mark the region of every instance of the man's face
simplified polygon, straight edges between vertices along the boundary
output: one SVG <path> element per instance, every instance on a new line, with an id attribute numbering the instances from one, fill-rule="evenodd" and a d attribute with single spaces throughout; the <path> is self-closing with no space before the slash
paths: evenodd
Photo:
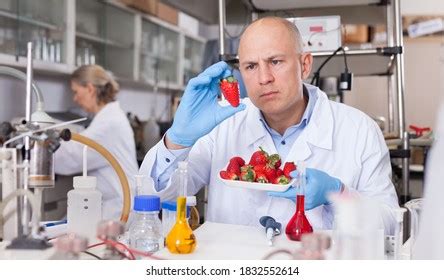
<path id="1" fill-rule="evenodd" d="M 308 77 L 311 66 L 312 59 L 310 54 L 301 54 L 297 48 L 295 41 L 291 35 L 290 31 L 281 23 L 274 21 L 265 21 L 257 23 L 252 26 L 244 33 L 239 46 L 239 59 L 240 71 L 248 93 L 249 97 L 255 106 L 259 108 L 265 115 L 278 116 L 292 110 L 297 104 L 303 100 L 302 80 Z"/>

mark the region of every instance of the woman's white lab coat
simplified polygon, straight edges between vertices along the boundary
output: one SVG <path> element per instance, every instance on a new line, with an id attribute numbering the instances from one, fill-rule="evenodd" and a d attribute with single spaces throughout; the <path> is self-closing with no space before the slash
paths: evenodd
<path id="1" fill-rule="evenodd" d="M 80 133 L 81 134 L 94 140 L 105 147 L 117 160 L 120 164 L 125 172 L 131 185 L 132 178 L 138 171 L 138 167 L 136 159 L 135 143 L 132 129 L 124 112 L 116 100 L 104 106 L 95 116 L 89 127 Z M 97 176 L 97 188 L 102 194 L 103 205 L 102 209 L 103 219 L 119 219 L 123 203 L 123 195 L 120 182 L 116 173 L 109 163 L 98 153 L 92 149 L 88 149 L 88 176 Z M 61 147 L 55 152 L 55 172 L 59 174 L 68 175 L 78 174 L 82 172 L 82 158 L 83 144 L 72 141 L 62 143 Z"/>
<path id="2" fill-rule="evenodd" d="M 381 220 L 387 232 L 392 230 L 394 219 L 391 209 L 398 206 L 397 197 L 391 179 L 391 169 L 388 150 L 381 133 L 375 122 L 362 112 L 346 105 L 329 101 L 325 93 L 310 85 L 306 85 L 307 89 L 316 92 L 318 96 L 310 121 L 282 162 L 305 160 L 307 167 L 320 169 L 341 180 L 349 191 L 373 198 L 379 202 L 382 211 Z M 219 171 L 225 168 L 230 158 L 240 156 L 248 161 L 253 152 L 261 146 L 269 153 L 276 153 L 276 149 L 270 135 L 260 121 L 260 111 L 247 98 L 242 101 L 248 106 L 245 110 L 224 121 L 210 133 L 200 139 L 192 148 L 188 157 L 190 177 L 188 184 L 188 190 L 195 193 L 203 186 L 208 185 L 208 206 L 207 221 L 257 226 L 260 216 L 270 215 L 285 225 L 295 212 L 295 204 L 287 199 L 267 196 L 268 192 L 227 187 L 219 178 Z M 331 229 L 333 220 L 332 205 L 318 207 L 306 212 L 313 227 L 319 229 Z M 141 173 L 149 175 L 156 158 L 156 151 L 161 142 L 148 152 L 141 167 Z M 168 185 L 159 195 L 166 198 L 174 198 L 177 194 L 176 186 Z"/>

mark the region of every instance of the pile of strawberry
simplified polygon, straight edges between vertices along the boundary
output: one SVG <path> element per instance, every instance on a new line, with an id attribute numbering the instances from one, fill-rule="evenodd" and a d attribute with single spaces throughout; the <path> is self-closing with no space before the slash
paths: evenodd
<path id="1" fill-rule="evenodd" d="M 294 162 L 286 162 L 281 170 L 281 160 L 279 155 L 277 154 L 268 155 L 260 146 L 259 150 L 253 153 L 248 164 L 240 157 L 237 156 L 230 159 L 227 169 L 220 171 L 220 176 L 222 179 L 233 180 L 239 180 L 243 181 L 265 183 L 280 184 L 284 185 L 289 183 L 291 179 L 290 173 L 296 169 Z"/>

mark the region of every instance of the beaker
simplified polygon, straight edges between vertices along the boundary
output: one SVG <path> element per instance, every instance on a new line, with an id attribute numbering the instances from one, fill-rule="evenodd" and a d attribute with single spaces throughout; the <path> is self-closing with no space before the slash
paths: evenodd
<path id="1" fill-rule="evenodd" d="M 306 183 L 305 172 L 305 167 L 304 163 L 298 163 L 298 167 L 299 175 L 296 187 L 297 191 L 296 200 L 296 211 L 295 213 L 288 223 L 286 227 L 285 232 L 287 236 L 290 240 L 301 241 L 301 236 L 304 234 L 313 232 L 312 227 L 305 214 L 305 187 Z"/>
<path id="2" fill-rule="evenodd" d="M 31 143 L 32 147 L 31 148 L 30 167 L 29 176 L 28 182 L 30 187 L 52 188 L 55 184 L 54 163 L 54 155 L 50 148 L 50 144 L 49 140 L 39 141 L 32 140 Z"/>

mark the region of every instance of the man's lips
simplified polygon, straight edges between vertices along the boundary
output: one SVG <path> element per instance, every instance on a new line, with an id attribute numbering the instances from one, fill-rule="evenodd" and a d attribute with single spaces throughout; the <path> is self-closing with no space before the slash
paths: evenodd
<path id="1" fill-rule="evenodd" d="M 265 92 L 260 95 L 260 97 L 268 97 L 276 95 L 278 92 L 279 91 L 267 91 L 269 92 Z"/>

